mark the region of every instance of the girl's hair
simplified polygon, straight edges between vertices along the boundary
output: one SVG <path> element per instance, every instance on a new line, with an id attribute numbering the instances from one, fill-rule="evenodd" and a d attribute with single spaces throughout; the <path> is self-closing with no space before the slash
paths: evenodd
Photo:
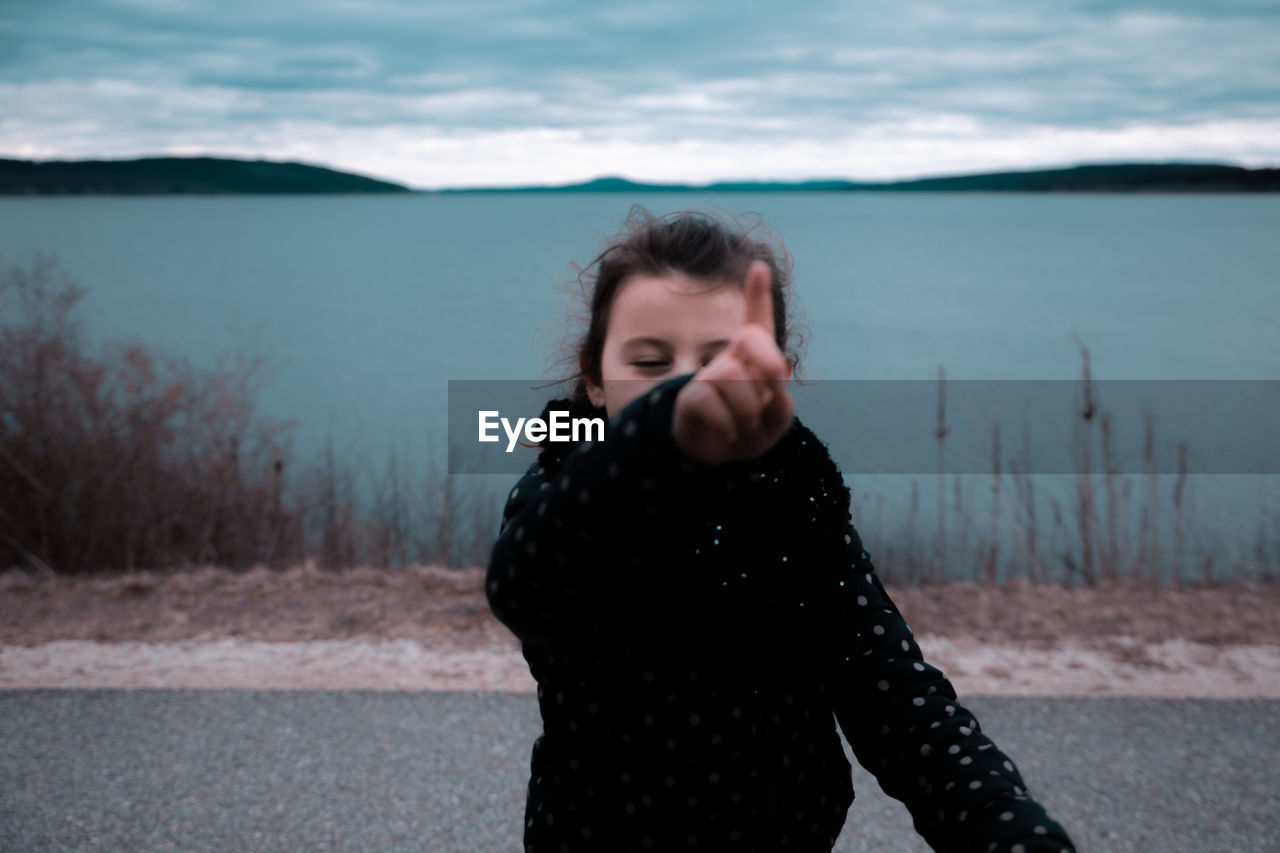
<path id="1" fill-rule="evenodd" d="M 600 383 L 601 359 L 613 301 L 622 283 L 635 273 L 662 275 L 678 271 L 696 280 L 743 285 L 751 261 L 763 260 L 770 268 L 776 343 L 797 371 L 800 363 L 799 350 L 792 343 L 803 344 L 803 336 L 787 320 L 794 300 L 791 289 L 792 258 L 781 240 L 764 226 L 758 216 L 745 228 L 740 218 L 726 219 L 702 212 L 679 211 L 656 217 L 640 205 L 633 205 L 620 230 L 586 268 L 577 267 L 582 306 L 576 317 L 582 326 L 564 360 L 572 360 L 571 375 L 566 378 L 573 383 L 570 399 L 578 404 L 587 401 L 586 377 Z M 755 233 L 766 232 L 759 239 Z"/>

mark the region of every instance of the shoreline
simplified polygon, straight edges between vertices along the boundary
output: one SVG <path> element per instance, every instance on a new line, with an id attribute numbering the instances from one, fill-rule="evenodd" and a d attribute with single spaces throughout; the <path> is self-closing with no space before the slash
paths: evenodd
<path id="1" fill-rule="evenodd" d="M 536 689 L 516 638 L 489 611 L 483 590 L 484 570 L 420 566 L 393 570 L 366 568 L 329 572 L 308 564 L 284 570 L 257 568 L 242 572 L 208 566 L 176 572 L 38 578 L 20 571 L 0 572 L 0 690 L 128 688 L 167 689 L 290 689 L 439 690 L 530 692 Z M 889 579 L 886 589 L 909 623 L 926 660 L 944 672 L 960 696 L 1125 696 L 1280 699 L 1280 584 L 1220 583 L 1177 589 L 1112 583 L 1093 588 L 1043 587 L 1019 579 L 994 586 L 968 583 L 896 588 Z"/>
<path id="2" fill-rule="evenodd" d="M 162 643 L 59 640 L 32 646 L 0 646 L 0 691 L 46 689 L 186 689 L 444 691 L 533 693 L 537 688 L 515 643 L 467 648 L 409 640 L 360 639 L 277 642 L 225 638 Z M 1068 641 L 1048 648 L 986 643 L 972 638 L 917 637 L 925 659 L 946 674 L 960 698 L 976 695 L 1258 699 L 1280 699 L 1280 645 L 1213 646 L 1176 640 L 1151 645 L 1131 638 L 1111 638 L 1095 643 Z"/>

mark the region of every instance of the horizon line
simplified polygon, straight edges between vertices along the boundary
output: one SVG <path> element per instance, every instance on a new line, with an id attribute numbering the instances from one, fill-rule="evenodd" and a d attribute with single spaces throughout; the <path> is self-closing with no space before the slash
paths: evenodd
<path id="1" fill-rule="evenodd" d="M 251 163 L 255 162 L 282 165 L 302 165 L 397 185 L 411 192 L 440 192 L 554 190 L 608 181 L 621 181 L 640 186 L 694 190 L 708 190 L 718 185 L 765 184 L 798 185 L 820 183 L 840 183 L 874 186 L 929 180 L 1024 174 L 1109 166 L 1215 166 L 1254 171 L 1280 168 L 1280 160 L 1256 166 L 1224 160 L 1172 159 L 1084 161 L 1004 168 L 993 167 L 967 172 L 936 172 L 875 179 L 864 179 L 842 176 L 716 178 L 701 180 L 638 179 L 616 172 L 552 183 L 488 184 L 416 186 L 396 179 L 381 177 L 324 162 L 295 159 L 279 159 L 263 156 L 237 156 L 208 153 L 192 154 L 160 153 L 107 157 L 57 158 L 40 159 L 0 154 L 1 159 L 39 164 L 103 162 L 119 163 L 161 159 L 195 160 L 206 159 Z"/>

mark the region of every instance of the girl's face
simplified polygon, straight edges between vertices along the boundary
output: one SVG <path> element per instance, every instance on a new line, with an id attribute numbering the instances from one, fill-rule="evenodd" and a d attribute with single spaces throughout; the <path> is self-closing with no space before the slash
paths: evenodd
<path id="1" fill-rule="evenodd" d="M 673 272 L 660 275 L 634 273 L 621 283 L 614 297 L 601 357 L 602 386 L 586 379 L 587 392 L 593 405 L 603 408 L 611 418 L 631 401 L 668 378 L 698 371 L 726 346 L 745 322 L 746 312 L 745 296 L 741 285 L 694 279 L 683 273 Z"/>

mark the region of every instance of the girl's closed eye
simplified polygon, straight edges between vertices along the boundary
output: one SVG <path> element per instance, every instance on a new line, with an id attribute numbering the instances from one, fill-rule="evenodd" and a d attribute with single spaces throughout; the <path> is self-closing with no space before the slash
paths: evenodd
<path id="1" fill-rule="evenodd" d="M 632 366 L 647 370 L 665 369 L 670 364 L 666 361 L 651 361 L 640 361 L 632 362 Z M 711 360 L 711 358 L 704 358 L 700 361 L 699 368 L 705 367 Z"/>

